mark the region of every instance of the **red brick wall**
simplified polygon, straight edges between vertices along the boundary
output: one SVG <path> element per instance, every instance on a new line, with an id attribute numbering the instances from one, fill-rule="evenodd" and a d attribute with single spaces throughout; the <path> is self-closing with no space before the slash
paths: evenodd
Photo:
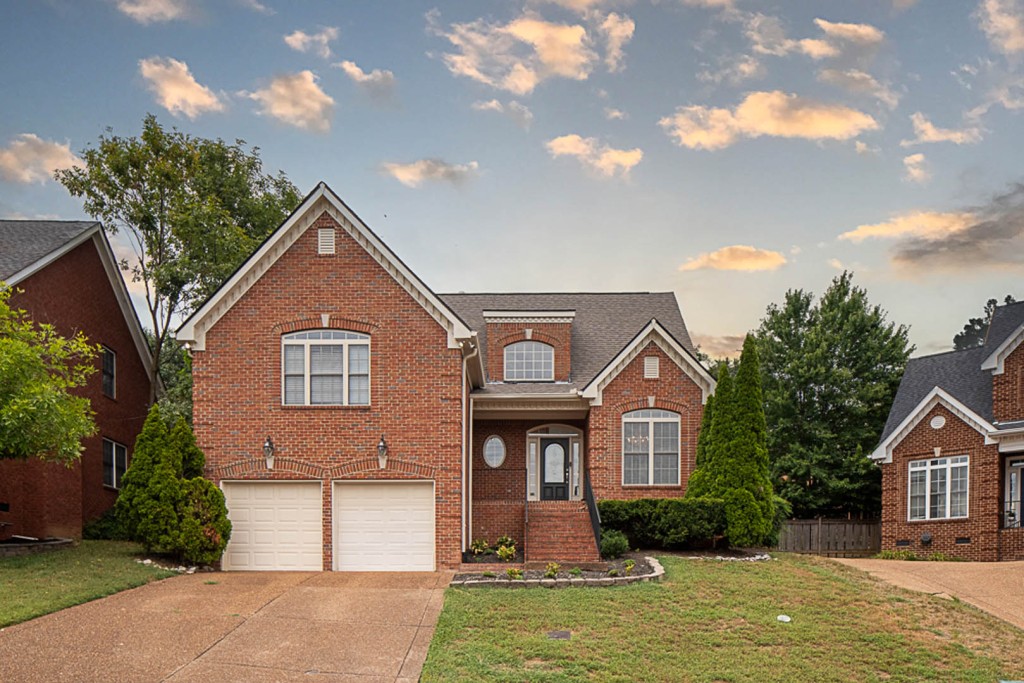
<path id="1" fill-rule="evenodd" d="M 504 348 L 510 344 L 527 340 L 526 329 L 532 330 L 530 340 L 544 343 L 553 347 L 554 363 L 554 381 L 570 381 L 571 355 L 571 323 L 522 323 L 487 323 L 487 355 L 486 362 L 489 382 L 504 382 Z"/>
<path id="2" fill-rule="evenodd" d="M 1024 419 L 1024 344 L 1020 344 L 1004 361 L 1004 373 L 993 376 L 993 418 L 999 422 L 1004 422 Z"/>
<path id="3" fill-rule="evenodd" d="M 685 494 L 687 481 L 694 467 L 696 445 L 703 411 L 702 390 L 656 344 L 651 343 L 603 390 L 602 405 L 593 407 L 590 412 L 587 433 L 587 456 L 592 485 L 596 499 L 627 499 L 657 497 L 679 497 Z M 680 486 L 622 486 L 622 415 L 628 411 L 650 408 L 649 396 L 654 396 L 654 408 L 672 411 L 680 414 Z M 647 355 L 660 357 L 660 379 L 643 379 L 644 359 Z"/>
<path id="4" fill-rule="evenodd" d="M 977 561 L 992 561 L 1000 559 L 998 551 L 998 531 L 1000 523 L 1002 474 L 1001 461 L 996 445 L 984 446 L 984 437 L 943 406 L 937 405 L 894 449 L 892 463 L 882 464 L 882 548 L 888 550 L 909 550 L 924 554 L 937 551 Z M 966 519 L 944 520 L 908 521 L 908 463 L 913 460 L 935 458 L 935 447 L 941 447 L 940 457 L 969 455 L 969 515 Z M 931 419 L 938 415 L 945 417 L 945 425 L 937 430 L 930 426 Z M 932 535 L 933 541 L 928 547 L 921 544 L 921 537 L 926 532 Z M 970 544 L 956 544 L 957 537 L 970 537 Z M 910 546 L 896 546 L 898 540 L 910 540 Z"/>
<path id="5" fill-rule="evenodd" d="M 460 350 L 447 348 L 447 332 L 342 229 L 337 230 L 335 256 L 317 255 L 317 228 L 336 225 L 326 212 L 206 334 L 206 351 L 194 353 L 194 415 L 196 436 L 207 457 L 207 474 L 213 479 L 321 479 L 324 484 L 324 569 L 332 569 L 331 480 L 339 479 L 424 478 L 436 481 L 436 557 L 438 568 L 457 567 L 461 559 L 462 360 Z M 281 335 L 287 331 L 322 328 L 320 315 L 331 314 L 329 327 L 367 332 L 371 335 L 371 405 L 366 407 L 282 407 L 281 402 Z M 268 471 L 263 463 L 261 445 L 268 434 L 276 444 L 275 469 Z M 376 446 L 383 433 L 389 445 L 388 469 L 378 470 Z"/>
<path id="6" fill-rule="evenodd" d="M 146 416 L 150 388 L 147 374 L 94 243 L 89 240 L 17 285 L 25 292 L 12 296 L 11 305 L 26 310 L 35 321 L 53 324 L 61 335 L 69 336 L 81 329 L 92 343 L 101 343 L 117 353 L 116 399 L 102 395 L 101 375 L 98 370 L 78 394 L 90 399 L 98 430 L 97 435 L 83 441 L 84 451 L 80 463 L 70 470 L 59 464 L 0 461 L 0 503 L 9 502 L 10 512 L 0 512 L 0 520 L 14 523 L 0 530 L 0 535 L 61 536 L 80 537 L 83 524 L 99 516 L 116 502 L 116 491 L 103 486 L 102 437 L 127 445 L 129 455 Z"/>

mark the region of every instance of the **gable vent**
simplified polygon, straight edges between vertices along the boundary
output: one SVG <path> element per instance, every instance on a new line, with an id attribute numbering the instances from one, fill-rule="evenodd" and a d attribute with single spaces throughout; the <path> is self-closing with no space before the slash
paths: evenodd
<path id="1" fill-rule="evenodd" d="M 320 228 L 318 231 L 318 254 L 323 255 L 331 255 L 335 254 L 335 228 Z"/>
<path id="2" fill-rule="evenodd" d="M 644 357 L 644 379 L 659 379 L 660 363 L 660 357 L 654 356 Z"/>

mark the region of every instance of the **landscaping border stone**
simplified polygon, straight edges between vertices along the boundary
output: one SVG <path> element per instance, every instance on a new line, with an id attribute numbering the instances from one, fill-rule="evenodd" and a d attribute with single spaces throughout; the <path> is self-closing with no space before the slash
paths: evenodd
<path id="1" fill-rule="evenodd" d="M 31 541 L 26 541 L 23 543 L 5 543 L 0 546 L 0 558 L 23 556 L 53 551 L 69 547 L 74 544 L 74 540 L 70 538 L 54 538 Z"/>
<path id="2" fill-rule="evenodd" d="M 475 588 L 482 587 L 517 588 L 556 588 L 614 586 L 662 580 L 664 573 L 664 569 L 660 562 L 654 557 L 644 557 L 646 561 L 653 570 L 649 573 L 645 574 L 595 578 L 589 578 L 579 577 L 532 580 L 512 580 L 505 578 L 471 578 L 454 580 L 448 585 L 455 587 Z"/>

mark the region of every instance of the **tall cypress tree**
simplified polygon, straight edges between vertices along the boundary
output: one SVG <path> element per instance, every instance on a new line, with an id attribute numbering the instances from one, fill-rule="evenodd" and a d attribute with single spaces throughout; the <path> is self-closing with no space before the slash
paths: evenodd
<path id="1" fill-rule="evenodd" d="M 716 393 L 708 399 L 704 409 L 698 441 L 695 468 L 688 482 L 686 496 L 692 498 L 697 498 L 706 496 L 719 497 L 715 482 L 721 477 L 716 468 L 715 460 L 717 452 L 715 446 L 725 430 L 727 420 L 721 416 L 727 409 L 731 395 L 732 379 L 731 374 L 726 364 L 722 364 L 719 368 Z"/>

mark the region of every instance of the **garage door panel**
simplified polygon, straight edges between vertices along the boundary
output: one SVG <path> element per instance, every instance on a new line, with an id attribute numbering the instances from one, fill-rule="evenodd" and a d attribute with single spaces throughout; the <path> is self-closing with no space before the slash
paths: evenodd
<path id="1" fill-rule="evenodd" d="M 232 536 L 224 557 L 224 569 L 235 570 L 322 570 L 322 553 L 321 486 L 319 482 L 225 482 L 223 488 L 233 529 Z"/>
<path id="2" fill-rule="evenodd" d="M 432 571 L 434 567 L 434 495 L 432 482 L 388 482 L 360 483 L 338 482 L 334 490 L 335 568 L 344 571 Z"/>

